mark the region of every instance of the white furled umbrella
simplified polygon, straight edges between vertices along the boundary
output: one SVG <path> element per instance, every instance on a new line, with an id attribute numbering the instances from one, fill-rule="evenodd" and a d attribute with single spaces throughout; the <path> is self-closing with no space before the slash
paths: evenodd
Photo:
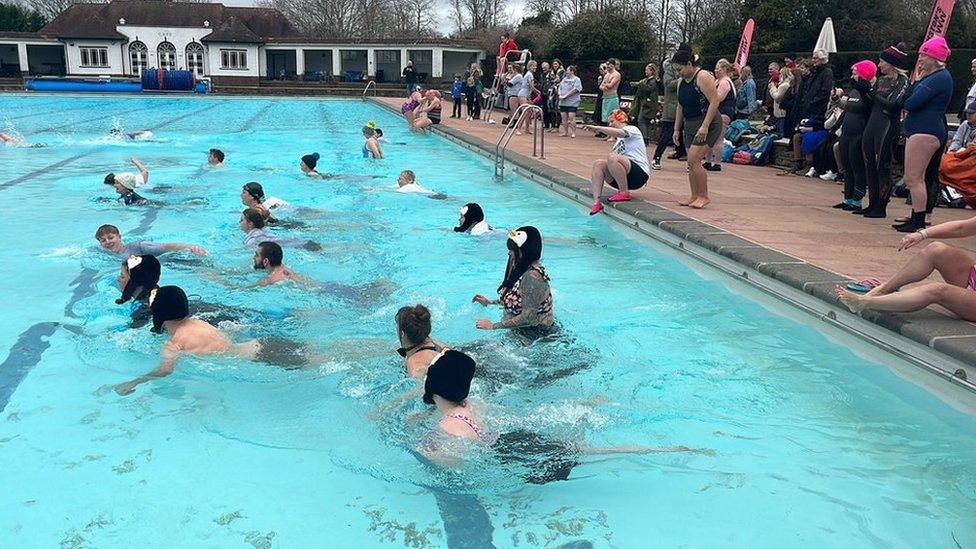
<path id="1" fill-rule="evenodd" d="M 837 53 L 837 49 L 835 35 L 832 20 L 829 16 L 825 21 L 819 35 L 813 51 L 822 50 L 828 53 Z"/>

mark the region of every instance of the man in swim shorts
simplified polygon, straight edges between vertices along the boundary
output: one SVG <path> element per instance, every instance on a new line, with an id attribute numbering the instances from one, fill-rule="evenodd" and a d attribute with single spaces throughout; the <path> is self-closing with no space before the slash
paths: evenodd
<path id="1" fill-rule="evenodd" d="M 605 123 L 609 121 L 610 115 L 613 111 L 619 108 L 619 103 L 618 88 L 621 81 L 621 76 L 618 67 L 619 61 L 615 59 L 610 59 L 606 64 L 606 73 L 599 87 L 603 90 L 602 109 L 602 119 L 601 121 Z"/>
<path id="2" fill-rule="evenodd" d="M 254 285 L 257 286 L 270 285 L 285 281 L 308 282 L 306 278 L 299 275 L 283 264 L 283 251 L 280 245 L 275 242 L 269 241 L 263 241 L 258 245 L 253 258 L 254 262 L 253 266 L 255 270 L 264 270 L 269 271 L 267 275 Z"/>
<path id="3" fill-rule="evenodd" d="M 301 345 L 279 338 L 272 338 L 261 340 L 254 339 L 238 344 L 232 343 L 226 333 L 203 321 L 190 316 L 188 299 L 184 291 L 176 286 L 164 286 L 151 292 L 149 300 L 153 321 L 152 332 L 158 334 L 168 332 L 171 338 L 164 343 L 160 365 L 149 373 L 116 386 L 115 391 L 120 395 L 129 395 L 141 384 L 171 374 L 179 357 L 185 354 L 198 356 L 209 355 L 224 355 L 243 359 L 260 361 L 285 367 L 297 367 L 308 363 L 308 359 Z"/>
<path id="4" fill-rule="evenodd" d="M 116 226 L 107 224 L 99 227 L 95 235 L 102 249 L 122 261 L 130 256 L 151 255 L 157 256 L 165 252 L 176 251 L 185 249 L 198 256 L 206 255 L 208 251 L 197 245 L 182 243 L 162 243 L 158 244 L 147 240 L 136 240 L 126 244 L 123 240 L 119 230 Z"/>

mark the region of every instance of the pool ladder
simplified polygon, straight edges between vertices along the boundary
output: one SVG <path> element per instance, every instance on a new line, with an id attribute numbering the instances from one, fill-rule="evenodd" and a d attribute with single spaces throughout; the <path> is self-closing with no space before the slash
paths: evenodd
<path id="1" fill-rule="evenodd" d="M 372 86 L 373 88 L 373 97 L 377 97 L 377 90 L 375 86 L 376 82 L 375 80 L 370 80 L 365 87 L 362 96 L 362 101 L 366 101 L 366 95 Z"/>
<path id="2" fill-rule="evenodd" d="M 539 123 L 543 116 L 542 108 L 533 104 L 523 104 L 518 107 L 510 118 L 508 125 L 496 144 L 494 156 L 495 164 L 495 178 L 500 180 L 504 175 L 506 149 L 513 136 L 528 113 L 538 113 L 533 119 L 533 149 L 532 156 L 545 160 L 544 151 L 544 129 L 540 130 Z"/>

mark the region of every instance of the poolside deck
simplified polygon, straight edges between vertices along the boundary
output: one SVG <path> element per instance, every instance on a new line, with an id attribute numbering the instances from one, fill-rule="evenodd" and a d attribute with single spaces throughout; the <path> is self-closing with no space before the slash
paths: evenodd
<path id="1" fill-rule="evenodd" d="M 875 277 L 883 279 L 891 276 L 912 255 L 924 246 L 899 253 L 895 251 L 902 235 L 890 227 L 894 218 L 908 213 L 910 208 L 902 199 L 894 199 L 889 207 L 889 219 L 866 219 L 830 207 L 842 199 L 842 186 L 817 179 L 776 175 L 782 171 L 774 168 L 723 164 L 723 172 L 709 174 L 709 186 L 712 203 L 705 209 L 699 210 L 678 206 L 677 201 L 688 196 L 688 180 L 684 162 L 664 160 L 662 170 L 652 172 L 649 185 L 633 194 L 640 199 L 712 225 L 762 245 L 799 258 L 828 270 L 854 278 Z M 546 134 L 546 158 L 543 162 L 562 171 L 588 179 L 593 161 L 607 154 L 610 144 L 579 130 L 576 139 L 560 138 L 554 133 Z M 442 124 L 494 144 L 503 131 L 501 125 L 444 117 Z M 933 216 L 935 223 L 974 216 L 974 211 L 938 208 Z M 531 136 L 514 136 L 508 149 L 531 157 L 532 149 Z M 976 254 L 976 240 L 964 239 L 951 243 Z M 397 98 L 379 98 L 381 102 L 398 107 L 403 101 Z M 498 122 L 506 114 L 496 113 L 494 117 Z"/>

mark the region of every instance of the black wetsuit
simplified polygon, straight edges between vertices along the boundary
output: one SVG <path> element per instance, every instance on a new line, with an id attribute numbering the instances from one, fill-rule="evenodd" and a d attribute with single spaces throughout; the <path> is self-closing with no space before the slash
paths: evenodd
<path id="1" fill-rule="evenodd" d="M 839 141 L 841 162 L 844 170 L 844 199 L 859 201 L 864 197 L 866 190 L 866 181 L 865 164 L 862 149 L 862 142 L 863 134 L 870 112 L 871 104 L 862 91 L 868 87 L 867 83 L 856 79 L 849 93 L 846 105 L 844 109 L 844 118 Z"/>
<path id="2" fill-rule="evenodd" d="M 868 189 L 869 202 L 872 206 L 881 207 L 887 204 L 890 198 L 892 187 L 892 179 L 890 166 L 893 158 L 893 151 L 900 134 L 900 111 L 899 100 L 908 85 L 907 77 L 897 73 L 895 78 L 879 77 L 873 87 L 864 94 L 872 102 L 870 115 L 864 131 L 862 143 Z"/>

